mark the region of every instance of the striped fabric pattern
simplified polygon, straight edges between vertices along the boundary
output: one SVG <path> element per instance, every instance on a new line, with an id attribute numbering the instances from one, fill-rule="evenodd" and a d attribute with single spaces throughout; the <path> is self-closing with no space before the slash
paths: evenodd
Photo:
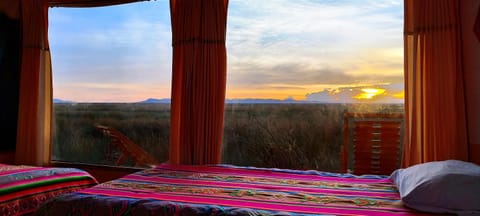
<path id="1" fill-rule="evenodd" d="M 46 201 L 54 197 L 65 193 L 72 192 L 99 184 L 91 175 L 84 171 L 72 168 L 55 168 L 39 167 L 19 165 L 12 165 L 0 164 L 0 215 L 19 215 L 30 214 L 36 211 L 38 207 Z"/>
<path id="2" fill-rule="evenodd" d="M 366 175 L 360 176 L 313 171 L 303 171 L 279 169 L 270 169 L 224 165 L 198 166 L 184 166 L 163 164 L 153 168 L 142 171 L 74 193 L 64 195 L 49 202 L 39 210 L 40 215 L 52 215 L 62 212 L 68 212 L 73 215 L 374 215 L 424 215 L 401 205 L 398 191 L 391 181 L 387 176 Z"/>

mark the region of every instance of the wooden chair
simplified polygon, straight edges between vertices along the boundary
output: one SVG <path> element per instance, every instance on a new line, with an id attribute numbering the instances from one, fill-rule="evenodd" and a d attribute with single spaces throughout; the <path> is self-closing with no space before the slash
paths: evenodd
<path id="1" fill-rule="evenodd" d="M 112 153 L 112 147 L 115 147 L 119 149 L 121 153 L 116 162 L 115 165 L 122 165 L 129 156 L 132 159 L 136 166 L 149 166 L 159 164 L 157 160 L 141 147 L 132 141 L 126 136 L 117 130 L 113 128 L 101 125 L 95 125 L 96 129 L 106 136 L 110 138 L 110 145 L 108 150 L 107 148 L 107 157 L 110 157 Z"/>
<path id="2" fill-rule="evenodd" d="M 404 131 L 404 121 L 403 114 L 366 113 L 344 113 L 344 143 L 342 153 L 342 171 L 352 173 L 357 175 L 368 174 L 390 175 L 396 169 L 400 167 L 403 149 Z"/>

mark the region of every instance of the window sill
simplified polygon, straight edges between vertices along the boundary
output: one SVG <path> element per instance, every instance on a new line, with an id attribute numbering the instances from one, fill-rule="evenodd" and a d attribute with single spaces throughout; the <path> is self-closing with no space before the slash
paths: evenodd
<path id="1" fill-rule="evenodd" d="M 129 174 L 140 171 L 146 168 L 126 167 L 112 166 L 92 164 L 77 163 L 57 161 L 52 161 L 50 166 L 57 167 L 65 167 L 76 168 L 84 170 L 91 174 L 94 177 L 101 183 L 122 177 Z"/>

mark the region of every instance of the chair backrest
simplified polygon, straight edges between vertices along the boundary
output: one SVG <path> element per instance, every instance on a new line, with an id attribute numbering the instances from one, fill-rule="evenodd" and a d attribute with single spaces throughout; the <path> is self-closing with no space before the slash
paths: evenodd
<path id="1" fill-rule="evenodd" d="M 110 146 L 116 147 L 120 150 L 121 154 L 117 161 L 115 165 L 119 165 L 123 164 L 125 160 L 129 157 L 133 160 L 136 166 L 149 166 L 159 164 L 157 160 L 141 147 L 132 141 L 126 136 L 117 130 L 113 128 L 101 125 L 95 125 L 96 129 L 100 131 L 106 136 L 110 138 Z"/>
<path id="2" fill-rule="evenodd" d="M 397 113 L 344 113 L 344 143 L 342 153 L 342 171 L 359 175 L 366 174 L 373 174 L 388 175 L 396 169 L 400 167 L 402 158 L 404 134 L 404 119 L 403 114 Z"/>

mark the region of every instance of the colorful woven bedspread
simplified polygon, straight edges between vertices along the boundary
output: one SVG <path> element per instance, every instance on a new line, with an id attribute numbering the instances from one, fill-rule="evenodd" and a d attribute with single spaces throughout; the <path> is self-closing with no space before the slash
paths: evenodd
<path id="1" fill-rule="evenodd" d="M 187 166 L 163 165 L 142 171 L 74 193 L 67 194 L 52 200 L 44 205 L 39 211 L 40 215 L 56 215 L 60 213 L 67 212 L 72 215 L 374 215 L 423 215 L 420 213 L 403 207 L 396 188 L 386 176 L 359 176 L 313 171 L 302 171 L 230 166 L 226 165 L 204 166 Z"/>
<path id="2" fill-rule="evenodd" d="M 38 207 L 46 201 L 61 194 L 75 191 L 96 185 L 98 182 L 86 172 L 78 169 L 68 168 L 51 168 L 0 164 L 0 215 L 17 215 L 30 214 L 37 210 Z"/>

